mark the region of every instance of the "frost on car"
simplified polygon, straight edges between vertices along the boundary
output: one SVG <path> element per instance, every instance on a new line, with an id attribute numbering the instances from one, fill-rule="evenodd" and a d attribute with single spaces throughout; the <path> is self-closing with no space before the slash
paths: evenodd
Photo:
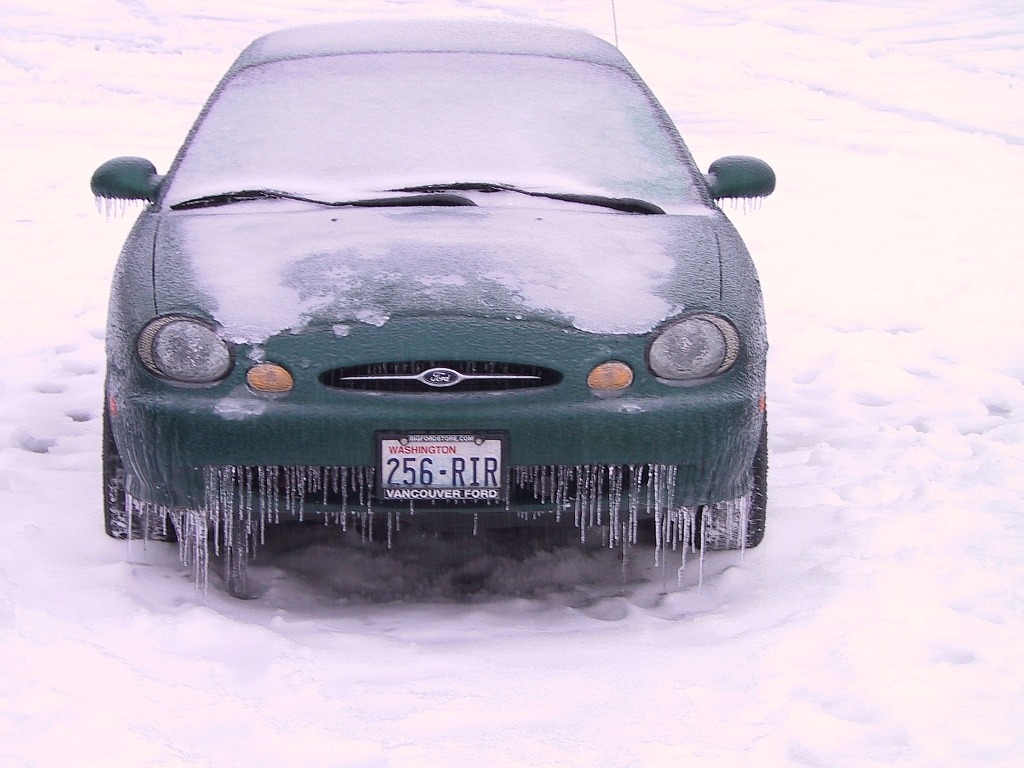
<path id="1" fill-rule="evenodd" d="M 292 519 L 391 529 L 397 522 L 447 526 L 578 526 L 583 534 L 596 527 L 611 546 L 632 541 L 641 522 L 653 519 L 661 543 L 730 549 L 756 546 L 764 532 L 766 463 L 765 364 L 767 347 L 760 287 L 747 250 L 715 200 L 768 195 L 775 186 L 771 168 L 752 157 L 723 157 L 702 175 L 666 113 L 618 49 L 582 31 L 485 21 L 328 24 L 272 33 L 250 44 L 218 85 L 165 176 L 141 158 L 116 158 L 96 170 L 91 189 L 102 198 L 148 201 L 122 251 L 110 297 L 103 455 L 106 529 L 114 537 L 178 538 L 184 560 L 205 580 L 211 540 L 223 554 L 228 591 L 246 594 L 246 564 L 273 524 Z"/>

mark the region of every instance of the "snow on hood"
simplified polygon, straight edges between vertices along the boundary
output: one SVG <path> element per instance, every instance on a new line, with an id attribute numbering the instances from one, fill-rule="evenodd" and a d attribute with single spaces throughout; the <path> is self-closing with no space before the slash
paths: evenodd
<path id="1" fill-rule="evenodd" d="M 191 307 L 210 314 L 233 342 L 256 344 L 280 332 L 296 332 L 309 325 L 383 324 L 392 317 L 438 315 L 542 320 L 596 334 L 644 334 L 692 303 L 717 307 L 719 296 L 719 261 L 713 212 L 696 207 L 692 216 L 640 215 L 557 208 L 470 208 L 300 209 L 276 203 L 250 203 L 248 212 L 228 211 L 172 212 L 165 217 L 157 236 L 156 275 L 157 303 L 161 313 Z"/>

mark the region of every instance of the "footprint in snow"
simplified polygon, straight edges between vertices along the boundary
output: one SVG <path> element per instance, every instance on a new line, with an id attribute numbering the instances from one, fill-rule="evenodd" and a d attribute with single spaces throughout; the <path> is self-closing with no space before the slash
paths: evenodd
<path id="1" fill-rule="evenodd" d="M 87 375 L 91 375 L 98 372 L 98 367 L 91 363 L 76 359 L 63 359 L 60 364 L 62 369 L 74 376 Z"/>
<path id="2" fill-rule="evenodd" d="M 37 384 L 33 387 L 33 391 L 44 394 L 61 394 L 67 389 L 63 384 L 53 381 L 45 381 Z"/>
<path id="3" fill-rule="evenodd" d="M 860 405 L 870 407 L 877 407 L 886 406 L 892 404 L 892 400 L 881 396 L 868 394 L 858 394 L 853 397 L 854 401 Z"/>
<path id="4" fill-rule="evenodd" d="M 971 664 L 978 660 L 978 655 L 968 648 L 960 647 L 943 647 L 935 649 L 932 655 L 932 661 L 936 663 L 945 663 L 959 666 L 964 665 Z"/>
<path id="5" fill-rule="evenodd" d="M 991 416 L 1008 417 L 1012 414 L 1013 410 L 1012 405 L 1005 401 L 986 400 L 982 398 L 981 402 Z"/>
<path id="6" fill-rule="evenodd" d="M 42 438 L 33 436 L 26 427 L 21 427 L 16 430 L 11 437 L 11 444 L 26 451 L 39 454 L 46 454 L 56 444 L 57 440 L 53 438 Z"/>

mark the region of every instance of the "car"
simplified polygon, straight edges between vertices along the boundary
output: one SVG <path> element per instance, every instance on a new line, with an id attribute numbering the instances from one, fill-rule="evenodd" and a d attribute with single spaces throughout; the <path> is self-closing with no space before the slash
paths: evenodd
<path id="1" fill-rule="evenodd" d="M 109 303 L 103 442 L 105 532 L 114 537 L 177 540 L 184 559 L 205 586 L 212 542 L 221 555 L 228 593 L 249 596 L 248 563 L 275 524 L 296 520 L 396 530 L 398 524 L 448 528 L 567 526 L 617 546 L 634 540 L 639 526 L 654 525 L 658 543 L 717 549 L 754 547 L 763 539 L 767 496 L 766 335 L 761 288 L 749 253 L 718 201 L 768 196 L 776 184 L 771 166 L 751 156 L 725 156 L 701 173 L 666 111 L 618 48 L 584 31 L 536 24 L 475 20 L 419 20 L 315 25 L 269 33 L 244 50 L 214 90 L 165 175 L 142 157 L 118 157 L 98 167 L 90 188 L 100 200 L 145 202 L 117 262 Z"/>

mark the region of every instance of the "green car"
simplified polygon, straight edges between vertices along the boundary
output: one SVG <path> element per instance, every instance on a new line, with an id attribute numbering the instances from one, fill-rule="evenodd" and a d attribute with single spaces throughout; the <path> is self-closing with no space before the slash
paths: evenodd
<path id="1" fill-rule="evenodd" d="M 558 525 L 600 530 L 609 544 L 629 543 L 644 520 L 654 520 L 660 541 L 721 549 L 756 546 L 763 537 L 766 493 L 765 324 L 759 282 L 747 250 L 716 200 L 767 196 L 776 185 L 772 169 L 753 157 L 724 157 L 701 174 L 664 109 L 618 49 L 584 32 L 530 24 L 449 20 L 319 25 L 275 32 L 252 42 L 218 84 L 165 176 L 143 158 L 117 157 L 95 171 L 91 190 L 101 198 L 146 201 L 118 261 L 109 307 L 104 444 L 104 511 L 108 535 L 178 541 L 185 560 L 205 580 L 211 540 L 223 554 L 228 591 L 247 594 L 246 564 L 273 524 L 296 519 L 391 530 L 394 524 L 485 527 Z"/>

